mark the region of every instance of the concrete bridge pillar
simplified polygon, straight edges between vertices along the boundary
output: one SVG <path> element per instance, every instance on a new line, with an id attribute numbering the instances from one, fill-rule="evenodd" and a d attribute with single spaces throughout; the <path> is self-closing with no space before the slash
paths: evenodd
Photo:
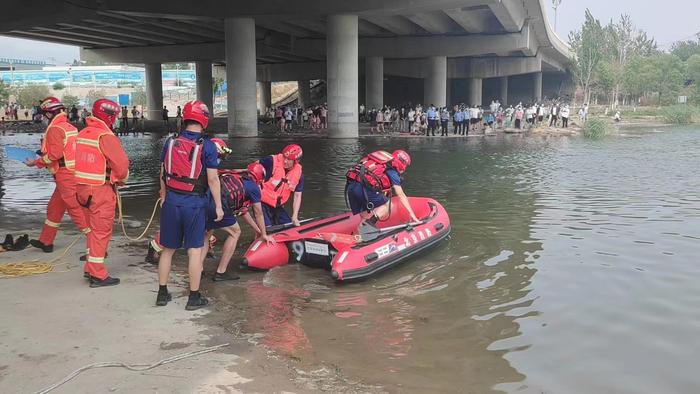
<path id="1" fill-rule="evenodd" d="M 367 109 L 377 108 L 378 109 L 382 107 L 384 103 L 383 91 L 384 71 L 384 61 L 383 57 L 367 57 L 365 60 L 365 104 Z"/>
<path id="2" fill-rule="evenodd" d="M 258 107 L 260 111 L 260 114 L 263 114 L 267 109 L 271 108 L 272 104 L 271 99 L 271 81 L 263 81 L 259 83 L 260 93 L 258 97 L 259 99 L 258 103 Z"/>
<path id="3" fill-rule="evenodd" d="M 258 135 L 256 103 L 257 97 L 256 74 L 256 59 L 255 22 L 253 18 L 225 18 L 225 51 L 227 86 L 227 93 L 228 133 L 230 137 L 253 137 Z"/>
<path id="4" fill-rule="evenodd" d="M 483 82 L 482 78 L 471 78 L 469 85 L 469 101 L 468 105 L 482 105 Z"/>
<path id="5" fill-rule="evenodd" d="M 196 67 L 196 93 L 197 99 L 202 101 L 208 106 L 210 113 L 210 117 L 214 117 L 213 96 L 212 71 L 212 63 L 209 61 L 198 61 L 195 63 Z"/>
<path id="6" fill-rule="evenodd" d="M 447 58 L 444 56 L 435 56 L 426 59 L 426 78 L 424 78 L 424 107 L 433 104 L 438 107 L 446 107 L 447 91 Z"/>
<path id="7" fill-rule="evenodd" d="M 542 90 L 543 92 L 542 85 L 542 72 L 538 72 L 533 74 L 533 87 L 534 91 L 533 98 L 535 102 L 541 102 L 542 100 Z"/>
<path id="8" fill-rule="evenodd" d="M 326 42 L 327 64 L 327 91 L 329 138 L 353 138 L 358 137 L 358 15 L 330 15 L 327 20 L 327 38 Z"/>
<path id="9" fill-rule="evenodd" d="M 299 107 L 305 108 L 311 105 L 310 80 L 300 80 L 298 81 Z"/>
<path id="10" fill-rule="evenodd" d="M 508 105 L 508 76 L 503 76 L 505 77 L 500 77 L 500 102 L 503 108 L 504 107 Z"/>
<path id="11" fill-rule="evenodd" d="M 147 110 L 145 114 L 147 119 L 152 120 L 158 120 L 162 119 L 163 96 L 162 81 L 162 71 L 160 63 L 145 63 L 146 103 Z"/>

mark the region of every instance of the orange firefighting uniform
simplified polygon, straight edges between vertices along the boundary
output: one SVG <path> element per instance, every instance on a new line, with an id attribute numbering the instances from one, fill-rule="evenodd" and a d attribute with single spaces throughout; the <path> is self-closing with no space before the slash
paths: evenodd
<path id="1" fill-rule="evenodd" d="M 74 176 L 75 158 L 75 149 L 77 130 L 68 120 L 66 114 L 60 113 L 52 119 L 44 135 L 41 148 L 41 156 L 33 163 L 40 168 L 47 168 L 54 177 L 56 186 L 47 206 L 47 218 L 44 223 L 39 239 L 44 245 L 52 245 L 56 236 L 59 226 L 66 211 L 78 229 L 84 233 L 90 232 L 82 209 L 75 199 L 76 185 Z"/>
<path id="2" fill-rule="evenodd" d="M 87 127 L 80 131 L 77 138 L 75 174 L 77 185 L 77 200 L 82 207 L 91 230 L 87 237 L 87 258 L 84 271 L 94 278 L 102 280 L 109 276 L 108 272 L 104 265 L 104 259 L 112 233 L 116 202 L 115 186 L 125 183 L 129 174 L 129 160 L 121 145 L 119 138 L 115 136 L 109 126 L 100 119 L 93 117 L 87 117 Z"/>

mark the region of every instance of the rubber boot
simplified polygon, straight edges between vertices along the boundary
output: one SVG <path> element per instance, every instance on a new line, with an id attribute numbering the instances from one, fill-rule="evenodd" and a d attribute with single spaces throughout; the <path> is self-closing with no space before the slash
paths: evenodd
<path id="1" fill-rule="evenodd" d="M 33 239 L 29 241 L 31 245 L 33 247 L 41 249 L 43 252 L 48 253 L 52 253 L 54 249 L 54 245 L 46 245 L 42 242 L 38 240 Z"/>
<path id="2" fill-rule="evenodd" d="M 109 277 L 108 275 L 108 277 L 102 280 L 92 277 L 90 279 L 90 287 L 92 288 L 105 287 L 118 285 L 120 283 L 120 279 L 119 278 Z"/>

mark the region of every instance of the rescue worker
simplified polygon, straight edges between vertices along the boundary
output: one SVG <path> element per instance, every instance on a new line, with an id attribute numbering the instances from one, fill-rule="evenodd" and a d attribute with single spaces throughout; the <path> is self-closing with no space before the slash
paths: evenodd
<path id="1" fill-rule="evenodd" d="M 65 212 L 67 211 L 72 221 L 81 232 L 86 233 L 90 231 L 83 211 L 75 199 L 76 185 L 74 174 L 75 168 L 75 153 L 78 131 L 68 120 L 66 114 L 61 111 L 66 108 L 56 97 L 48 97 L 41 101 L 39 108 L 41 113 L 49 122 L 41 143 L 40 157 L 35 160 L 27 160 L 25 164 L 30 167 L 47 168 L 54 178 L 56 186 L 47 206 L 47 218 L 44 223 L 39 238 L 30 240 L 31 245 L 47 253 L 53 252 L 54 247 L 53 243 Z"/>
<path id="2" fill-rule="evenodd" d="M 266 172 L 265 181 L 262 186 L 262 207 L 266 226 L 280 225 L 291 223 L 295 226 L 300 226 L 298 216 L 301 205 L 304 182 L 302 167 L 299 163 L 303 154 L 302 148 L 295 144 L 290 144 L 284 148 L 280 154 L 273 155 L 262 158 L 257 161 L 264 166 Z M 283 206 L 294 193 L 292 208 L 291 218 Z"/>
<path id="3" fill-rule="evenodd" d="M 87 234 L 87 257 L 84 269 L 84 275 L 90 282 L 90 287 L 115 286 L 121 281 L 117 278 L 110 276 L 104 262 L 109 242 L 112 237 L 112 230 L 115 213 L 116 199 L 116 187 L 123 186 L 129 176 L 129 160 L 121 145 L 119 138 L 114 135 L 112 128 L 121 111 L 118 103 L 102 98 L 93 103 L 92 115 L 86 119 L 88 125 L 78 133 L 76 144 L 76 153 L 75 176 L 77 185 L 76 196 L 77 201 L 82 207 L 91 231 Z"/>
<path id="4" fill-rule="evenodd" d="M 219 177 L 217 172 L 218 164 L 217 149 L 214 143 L 202 135 L 208 124 L 209 118 L 209 109 L 202 101 L 196 100 L 186 103 L 183 109 L 184 131 L 166 141 L 161 157 L 162 164 L 160 196 L 162 200 L 160 241 L 164 248 L 160 254 L 159 265 L 159 289 L 155 305 L 164 306 L 172 299 L 166 287 L 175 249 L 183 248 L 187 249 L 190 286 L 190 293 L 185 310 L 195 310 L 207 305 L 209 301 L 200 294 L 200 287 L 202 268 L 201 256 L 205 233 L 206 213 L 209 202 L 209 191 L 214 202 L 214 222 L 221 221 L 224 215 L 222 208 Z"/>
<path id="5" fill-rule="evenodd" d="M 420 221 L 415 215 L 401 186 L 401 175 L 411 163 L 411 159 L 407 152 L 400 150 L 395 150 L 392 155 L 385 151 L 376 151 L 362 158 L 359 164 L 350 169 L 347 173 L 346 195 L 348 204 L 353 214 L 361 214 L 362 224 L 366 222 L 373 225 L 378 221 L 387 220 L 390 214 L 389 194 L 393 191 L 409 215 L 412 223 Z"/>
<path id="6" fill-rule="evenodd" d="M 267 234 L 263 217 L 260 186 L 265 178 L 265 169 L 260 163 L 251 163 L 243 174 L 236 171 L 222 171 L 219 176 L 221 187 L 221 198 L 224 211 L 224 218 L 220 221 L 214 221 L 215 215 L 215 207 L 212 199 L 210 201 L 207 216 L 207 240 L 211 237 L 215 229 L 220 229 L 228 234 L 222 248 L 221 255 L 216 272 L 213 277 L 213 281 L 223 281 L 240 279 L 237 275 L 227 272 L 228 265 L 234 253 L 242 231 L 237 221 L 237 216 L 242 216 L 243 220 L 251 226 L 259 239 L 270 243 L 274 242 L 273 238 Z M 203 264 L 209 244 L 205 243 L 201 258 Z M 252 205 L 255 215 L 255 220 L 250 214 L 249 209 Z"/>

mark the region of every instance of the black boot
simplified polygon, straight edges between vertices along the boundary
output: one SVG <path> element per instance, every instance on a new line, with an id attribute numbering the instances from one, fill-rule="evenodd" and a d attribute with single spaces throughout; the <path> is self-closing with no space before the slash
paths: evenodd
<path id="1" fill-rule="evenodd" d="M 92 288 L 105 287 L 118 285 L 120 283 L 120 279 L 108 276 L 108 277 L 102 280 L 92 277 L 90 279 L 90 287 Z"/>
<path id="2" fill-rule="evenodd" d="M 149 244 L 149 247 L 147 255 L 145 258 L 145 262 L 150 263 L 156 265 L 159 263 L 159 259 L 156 255 L 157 251 L 153 248 L 153 246 Z"/>
<path id="3" fill-rule="evenodd" d="M 33 239 L 29 241 L 30 243 L 33 247 L 41 249 L 43 252 L 48 253 L 52 253 L 55 246 L 51 245 L 46 245 L 42 242 L 41 241 Z"/>
<path id="4" fill-rule="evenodd" d="M 24 234 L 17 239 L 13 245 L 11 249 L 13 251 L 19 251 L 24 250 L 28 245 L 29 247 L 29 241 L 28 234 Z"/>
<path id="5" fill-rule="evenodd" d="M 239 276 L 234 274 L 227 271 L 227 272 L 222 273 L 216 272 L 213 277 L 212 279 L 214 282 L 223 281 L 228 281 L 237 280 L 241 278 Z"/>
<path id="6" fill-rule="evenodd" d="M 159 289 L 157 296 L 156 302 L 156 306 L 166 306 L 168 302 L 172 300 L 172 296 L 168 291 L 166 286 L 160 286 Z"/>
<path id="7" fill-rule="evenodd" d="M 12 235 L 11 234 L 7 234 L 4 241 L 1 245 L 5 250 L 11 250 L 14 244 L 14 240 Z"/>
<path id="8" fill-rule="evenodd" d="M 207 305 L 208 301 L 206 298 L 202 297 L 199 291 L 190 291 L 189 298 L 185 310 L 191 311 L 199 309 Z"/>

